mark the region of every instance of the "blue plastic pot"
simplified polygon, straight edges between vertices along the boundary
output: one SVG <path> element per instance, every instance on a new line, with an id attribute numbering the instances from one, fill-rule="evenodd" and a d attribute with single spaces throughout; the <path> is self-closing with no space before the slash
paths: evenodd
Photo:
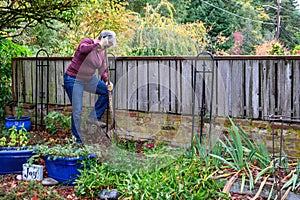
<path id="1" fill-rule="evenodd" d="M 31 129 L 31 117 L 27 116 L 25 116 L 21 117 L 18 121 L 15 117 L 9 117 L 5 118 L 5 128 L 8 129 L 14 126 L 15 126 L 17 130 L 20 130 L 23 124 L 24 124 L 24 128 L 28 131 L 32 130 Z"/>
<path id="2" fill-rule="evenodd" d="M 83 157 L 85 156 L 73 158 L 61 157 L 55 158 L 52 156 L 45 156 L 44 158 L 46 169 L 48 173 L 48 176 L 56 180 L 60 183 L 64 183 L 68 184 L 73 185 L 75 180 L 80 173 L 77 169 L 81 169 L 84 167 L 80 164 L 82 160 L 88 158 L 93 158 L 94 156 L 95 155 L 91 155 L 89 156 Z"/>
<path id="3" fill-rule="evenodd" d="M 29 149 L 26 147 L 1 147 L 0 150 L 0 174 L 21 174 L 22 172 L 23 167 L 22 165 L 27 162 L 29 158 L 33 155 L 33 149 Z"/>

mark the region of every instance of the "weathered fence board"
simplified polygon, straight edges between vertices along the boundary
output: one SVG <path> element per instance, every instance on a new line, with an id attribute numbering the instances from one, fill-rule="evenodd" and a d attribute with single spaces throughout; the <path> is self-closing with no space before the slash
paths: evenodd
<path id="1" fill-rule="evenodd" d="M 176 61 L 174 60 L 170 60 L 170 68 L 169 66 L 170 73 L 169 73 L 171 78 L 169 82 L 170 84 L 170 92 L 171 90 L 170 97 L 170 112 L 175 113 L 177 113 L 178 99 L 177 91 L 178 85 L 178 81 L 176 65 Z"/>
<path id="2" fill-rule="evenodd" d="M 181 101 L 182 114 L 187 114 L 192 113 L 192 96 L 193 92 L 192 83 L 193 72 L 192 67 L 192 62 L 189 60 L 184 60 L 182 61 L 181 72 L 181 80 L 182 78 L 181 85 L 182 92 Z M 197 107 L 196 105 L 195 107 Z"/>
<path id="3" fill-rule="evenodd" d="M 148 72 L 148 66 L 146 61 L 138 61 L 137 66 L 137 70 L 138 75 L 137 77 L 138 85 L 137 100 L 138 110 L 143 111 L 148 111 Z"/>
<path id="4" fill-rule="evenodd" d="M 117 83 L 114 83 L 116 88 L 119 88 L 119 91 L 124 91 L 122 92 L 115 93 L 116 98 L 115 102 L 115 106 L 121 108 L 125 109 L 129 109 L 128 104 L 128 75 L 127 77 L 128 69 L 128 61 L 122 61 L 124 62 L 119 62 L 118 69 L 116 72 L 116 76 L 120 78 L 119 79 Z"/>
<path id="5" fill-rule="evenodd" d="M 257 76 L 259 68 L 258 65 L 258 61 L 249 60 L 245 62 L 245 70 L 243 75 L 245 80 L 244 85 L 244 111 L 245 115 L 255 116 L 256 119 L 259 115 L 259 101 L 258 97 L 259 89 L 259 76 Z"/>
<path id="6" fill-rule="evenodd" d="M 136 61 L 134 61 L 128 63 L 128 71 L 126 74 L 128 77 L 128 99 L 126 100 L 130 101 L 128 103 L 128 109 L 137 110 L 138 110 L 137 104 L 137 100 L 138 82 L 138 76 L 137 72 L 138 72 L 137 68 L 137 64 Z M 117 92 L 121 92 L 122 94 L 122 91 L 115 91 Z"/>
<path id="7" fill-rule="evenodd" d="M 210 102 L 213 101 L 212 115 L 257 118 L 262 118 L 266 115 L 277 114 L 296 116 L 300 116 L 300 56 L 267 56 L 257 57 L 253 56 L 227 57 L 216 57 L 213 62 L 210 57 L 204 56 L 197 59 L 193 57 L 120 57 L 116 59 L 116 70 L 111 71 L 110 75 L 111 81 L 116 77 L 115 90 L 115 105 L 117 109 L 135 110 L 157 112 L 168 112 L 182 114 L 191 114 L 193 106 L 192 102 L 193 94 L 194 67 L 197 66 L 197 71 L 202 71 L 205 64 L 205 71 L 210 71 L 214 65 L 214 82 L 212 82 L 212 74 L 206 72 L 204 76 L 201 72 L 196 75 L 195 104 L 195 114 L 198 114 L 201 107 L 202 89 L 202 78 L 205 78 L 205 100 L 206 113 L 208 113 Z M 38 103 L 46 103 L 46 99 L 40 99 L 40 91 L 47 91 L 47 75 L 45 67 L 36 68 L 37 58 L 13 58 L 13 97 L 17 102 L 35 103 L 37 98 Z M 49 57 L 49 104 L 70 105 L 69 100 L 63 88 L 63 76 L 67 67 L 71 61 L 71 57 Z M 84 106 L 93 106 L 98 96 L 84 92 Z M 114 60 L 110 58 L 110 63 L 114 66 Z M 46 62 L 45 58 L 38 58 Z M 213 99 L 210 98 L 213 91 Z"/>
<path id="8" fill-rule="evenodd" d="M 230 76 L 231 84 L 231 98 L 230 96 L 231 101 L 230 106 L 231 104 L 231 115 L 234 116 L 238 116 L 242 114 L 244 110 L 243 105 L 244 96 L 243 95 L 243 79 L 242 81 L 243 75 L 243 68 L 242 61 L 238 60 L 236 61 L 232 61 L 231 66 L 231 78 Z"/>
<path id="9" fill-rule="evenodd" d="M 292 101 L 291 105 L 293 112 L 291 113 L 293 117 L 294 116 L 299 116 L 300 114 L 300 79 L 300 61 L 298 60 L 294 60 L 293 63 L 293 70 L 292 74 L 293 78 L 293 82 L 291 90 L 293 94 L 293 99 L 292 97 L 293 103 Z"/>
<path id="10" fill-rule="evenodd" d="M 279 74 L 280 79 L 278 82 L 279 92 L 278 97 L 279 99 L 278 100 L 279 112 L 283 114 L 284 115 L 288 115 L 292 112 L 291 107 L 291 102 L 292 96 L 291 92 L 293 92 L 288 88 L 292 88 L 291 69 L 291 64 L 290 62 L 286 62 L 286 66 L 282 65 L 280 65 L 279 70 Z"/>
<path id="11" fill-rule="evenodd" d="M 159 95 L 158 97 L 159 91 L 159 85 L 157 84 L 158 82 L 159 77 L 158 66 L 158 62 L 156 61 L 151 60 L 150 62 L 149 60 L 149 69 L 148 67 L 149 73 L 149 94 L 149 111 L 158 111 L 159 107 Z"/>
<path id="12" fill-rule="evenodd" d="M 220 61 L 217 66 L 218 66 L 217 71 L 218 81 L 217 86 L 219 87 L 216 87 L 218 91 L 217 96 L 218 94 L 218 111 L 217 115 L 218 115 L 222 116 L 231 115 L 231 109 L 228 107 L 231 107 L 231 100 L 230 96 L 231 92 L 231 85 L 230 78 L 231 80 L 230 67 L 229 62 L 225 61 Z"/>
<path id="13" fill-rule="evenodd" d="M 167 112 L 171 110 L 169 108 L 170 104 L 170 98 L 169 93 L 170 87 L 169 82 L 172 77 L 169 76 L 169 71 L 170 65 L 169 67 L 169 62 L 165 60 L 163 60 L 159 62 L 159 88 L 160 92 L 159 99 L 159 110 L 157 111 L 163 112 Z"/>

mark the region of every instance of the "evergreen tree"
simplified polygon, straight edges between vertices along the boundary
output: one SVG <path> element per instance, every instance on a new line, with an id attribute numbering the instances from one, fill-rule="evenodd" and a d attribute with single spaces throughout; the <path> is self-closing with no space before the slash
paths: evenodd
<path id="1" fill-rule="evenodd" d="M 280 17 L 281 18 L 280 23 L 280 35 L 279 39 L 284 45 L 290 49 L 293 49 L 296 45 L 300 44 L 300 41 L 297 41 L 296 33 L 298 32 L 299 34 L 300 30 L 300 11 L 296 9 L 297 1 L 293 0 L 289 0 L 281 2 Z"/>
<path id="2" fill-rule="evenodd" d="M 280 18 L 280 22 L 279 41 L 284 44 L 285 47 L 292 49 L 300 42 L 297 38 L 297 32 L 300 33 L 300 20 L 299 22 L 300 15 L 300 11 L 296 9 L 297 5 L 297 0 L 284 0 L 286 1 L 281 1 L 280 6 L 279 14 Z M 263 32 L 263 36 L 264 40 L 271 40 L 276 38 L 277 23 L 278 9 L 278 0 L 269 1 L 261 0 L 258 4 L 265 9 L 264 10 L 269 17 L 268 21 L 271 25 L 264 25 L 264 30 L 268 31 Z M 272 33 L 272 39 L 269 34 L 269 33 Z"/>
<path id="3" fill-rule="evenodd" d="M 219 50 L 221 49 L 225 51 L 229 50 L 233 44 L 233 39 L 232 34 L 234 30 L 234 20 L 230 14 L 226 12 L 226 6 L 224 2 L 220 0 L 212 0 L 208 1 L 199 0 L 192 1 L 188 11 L 189 14 L 184 22 L 193 22 L 200 21 L 204 22 L 210 39 L 214 50 Z M 230 39 L 222 43 L 219 43 L 219 35 Z"/>

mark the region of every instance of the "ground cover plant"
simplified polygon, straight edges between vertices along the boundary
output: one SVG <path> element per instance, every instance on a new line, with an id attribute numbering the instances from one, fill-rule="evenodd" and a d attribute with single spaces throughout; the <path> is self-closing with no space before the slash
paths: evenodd
<path id="1" fill-rule="evenodd" d="M 91 164 L 92 168 L 84 170 L 75 187 L 77 196 L 96 197 L 99 192 L 103 189 L 115 189 L 119 191 L 122 199 L 231 199 L 251 198 L 258 199 L 283 199 L 292 191 L 296 193 L 299 192 L 299 163 L 291 161 L 285 163 L 284 160 L 272 159 L 265 145 L 261 142 L 257 143 L 249 138 L 244 130 L 234 124 L 230 118 L 231 124 L 227 134 L 222 137 L 212 149 L 208 149 L 196 139 L 194 147 L 190 150 L 176 154 L 164 151 L 158 148 L 154 150 L 151 148 L 150 154 L 152 158 L 159 158 L 166 157 L 167 159 L 161 162 L 157 162 L 154 166 L 147 163 L 155 163 L 153 160 L 149 161 L 140 157 L 139 154 L 134 154 L 135 145 L 126 143 L 122 148 L 128 148 L 132 154 L 128 157 L 128 153 L 113 151 L 115 153 L 108 156 L 118 158 L 105 160 Z M 237 192 L 231 192 L 231 188 L 235 181 L 239 183 L 240 190 Z M 261 193 L 264 188 L 270 191 L 267 195 Z M 246 187 L 250 189 L 250 194 L 243 193 Z M 152 142 L 150 146 L 147 142 L 144 147 L 156 146 Z M 277 166 L 285 164 L 284 171 Z M 147 157 L 147 149 L 141 156 Z M 138 158 L 133 161 L 133 157 Z"/>
<path id="2" fill-rule="evenodd" d="M 104 164 L 95 163 L 91 169 L 83 172 L 77 182 L 78 185 L 74 186 L 78 195 L 90 195 L 90 197 L 94 197 L 103 189 L 117 189 L 121 194 L 121 198 L 128 199 L 210 199 L 216 199 L 221 196 L 224 199 L 229 199 L 227 194 L 224 193 L 220 190 L 224 187 L 224 182 L 212 179 L 212 177 L 216 172 L 211 168 L 202 168 L 199 159 L 194 159 L 183 156 L 167 166 L 158 170 L 149 171 L 145 170 L 125 171 L 121 169 L 111 168 L 110 165 L 103 163 Z"/>

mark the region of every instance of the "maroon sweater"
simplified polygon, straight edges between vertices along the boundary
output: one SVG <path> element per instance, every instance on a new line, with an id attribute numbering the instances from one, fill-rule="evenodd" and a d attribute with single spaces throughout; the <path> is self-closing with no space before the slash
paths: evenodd
<path id="1" fill-rule="evenodd" d="M 96 71 L 96 69 L 98 69 L 99 75 L 104 82 L 106 82 L 108 78 L 107 76 L 106 65 L 106 58 L 105 51 L 98 51 L 99 45 L 95 43 L 93 39 L 88 38 L 84 38 L 80 43 L 77 49 L 71 62 L 66 71 L 67 74 L 73 77 L 84 80 L 88 81 L 91 80 Z"/>

